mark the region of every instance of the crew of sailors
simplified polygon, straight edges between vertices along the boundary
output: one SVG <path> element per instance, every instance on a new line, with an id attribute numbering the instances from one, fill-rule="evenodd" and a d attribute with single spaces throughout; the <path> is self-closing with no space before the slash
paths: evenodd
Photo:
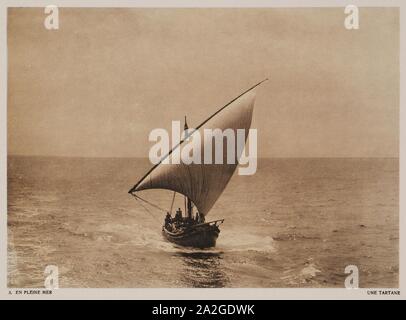
<path id="1" fill-rule="evenodd" d="M 176 211 L 174 219 L 168 211 L 165 218 L 165 226 L 168 227 L 174 224 L 176 226 L 187 219 L 182 217 L 182 211 L 179 207 Z M 195 223 L 203 223 L 205 222 L 205 218 L 203 214 L 198 212 L 196 212 L 195 217 L 191 220 Z"/>

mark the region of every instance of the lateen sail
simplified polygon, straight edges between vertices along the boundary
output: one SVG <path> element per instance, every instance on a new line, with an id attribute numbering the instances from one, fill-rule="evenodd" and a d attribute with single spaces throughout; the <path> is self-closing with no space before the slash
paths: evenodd
<path id="1" fill-rule="evenodd" d="M 236 133 L 238 129 L 245 129 L 245 137 L 244 144 L 247 137 L 251 123 L 253 109 L 255 98 L 255 94 L 252 90 L 256 85 L 222 108 L 199 126 L 191 134 L 189 139 L 180 143 L 178 151 L 175 147 L 169 154 L 169 164 L 164 164 L 160 163 L 151 169 L 129 192 L 132 193 L 143 190 L 152 189 L 165 189 L 177 192 L 186 196 L 193 202 L 200 213 L 206 215 L 213 206 L 227 185 L 238 164 L 237 162 L 241 154 L 236 154 L 236 161 L 232 164 L 227 164 L 227 140 L 223 144 L 223 160 L 222 164 L 214 164 L 215 155 L 214 148 L 214 140 L 209 142 L 204 139 L 203 129 L 218 129 L 223 130 L 230 129 L 234 131 L 234 136 L 237 137 Z M 189 144 L 198 144 L 197 148 L 201 150 L 202 164 L 197 164 L 193 163 L 188 165 L 182 162 L 179 164 L 172 164 L 173 152 L 179 152 Z M 211 146 L 213 149 L 213 164 L 203 164 L 204 150 Z M 201 140 L 192 138 L 196 131 L 200 132 Z"/>

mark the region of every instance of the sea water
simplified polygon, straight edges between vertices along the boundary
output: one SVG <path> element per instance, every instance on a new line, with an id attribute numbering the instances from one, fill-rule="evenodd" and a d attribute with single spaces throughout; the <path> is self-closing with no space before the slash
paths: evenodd
<path id="1" fill-rule="evenodd" d="M 359 268 L 359 287 L 398 287 L 399 253 L 398 159 L 390 158 L 359 159 L 337 158 L 259 159 L 257 173 L 252 176 L 233 176 L 228 186 L 205 220 L 225 219 L 215 248 L 205 250 L 179 247 L 165 241 L 161 233 L 164 213 L 135 199 L 127 192 L 151 166 L 147 159 L 35 157 L 9 156 L 8 163 L 8 285 L 12 287 L 44 287 L 44 271 L 47 265 L 58 266 L 60 287 L 118 288 L 175 287 L 344 287 L 345 267 L 353 264 Z M 173 193 L 165 190 L 141 191 L 142 197 L 169 211 Z M 183 206 L 183 198 L 178 196 L 175 201 L 175 208 Z"/>

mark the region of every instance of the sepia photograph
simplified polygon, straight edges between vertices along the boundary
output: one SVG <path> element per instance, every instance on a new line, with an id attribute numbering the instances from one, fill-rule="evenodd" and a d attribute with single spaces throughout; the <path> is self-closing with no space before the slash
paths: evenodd
<path id="1" fill-rule="evenodd" d="M 400 11 L 398 7 L 294 7 L 222 8 L 52 7 L 8 7 L 7 15 L 7 288 L 399 288 L 399 253 Z"/>

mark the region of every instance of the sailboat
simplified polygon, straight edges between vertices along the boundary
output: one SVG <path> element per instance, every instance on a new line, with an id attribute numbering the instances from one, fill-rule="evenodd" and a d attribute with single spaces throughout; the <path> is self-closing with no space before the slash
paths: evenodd
<path id="1" fill-rule="evenodd" d="M 185 132 L 188 132 L 182 140 L 173 148 L 136 183 L 128 192 L 137 199 L 167 213 L 162 228 L 162 234 L 167 240 L 181 246 L 203 248 L 215 247 L 220 231 L 219 226 L 223 223 L 224 219 L 215 220 L 206 222 L 205 218 L 228 184 L 238 164 L 241 154 L 235 153 L 236 161 L 230 163 L 226 160 L 228 143 L 223 145 L 223 160 L 221 164 L 192 163 L 186 164 L 182 162 L 176 164 L 171 161 L 175 151 L 180 153 L 187 143 L 200 144 L 193 146 L 200 149 L 203 156 L 205 148 L 212 148 L 212 144 L 205 140 L 196 139 L 188 139 L 198 131 L 203 135 L 203 130 L 208 129 L 232 130 L 236 133 L 238 129 L 244 129 L 245 135 L 244 145 L 246 142 L 251 123 L 255 97 L 254 89 L 268 79 L 265 79 L 245 91 L 222 107 L 189 132 L 185 117 Z M 166 210 L 140 196 L 138 192 L 152 189 L 166 189 L 174 192 L 170 209 Z M 172 216 L 172 210 L 176 194 L 180 194 L 184 198 L 185 210 L 184 215 L 179 207 L 174 218 Z"/>

